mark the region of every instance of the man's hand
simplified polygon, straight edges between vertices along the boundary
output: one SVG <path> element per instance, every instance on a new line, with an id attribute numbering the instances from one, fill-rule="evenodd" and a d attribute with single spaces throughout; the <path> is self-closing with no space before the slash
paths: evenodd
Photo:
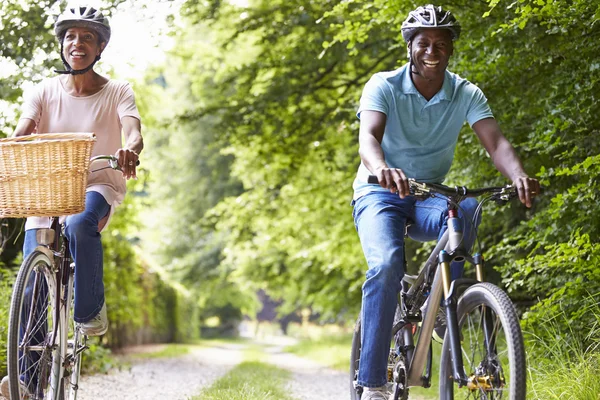
<path id="1" fill-rule="evenodd" d="M 377 177 L 380 185 L 384 188 L 388 189 L 393 193 L 399 193 L 400 198 L 404 198 L 410 194 L 410 191 L 408 179 L 404 173 L 401 169 L 384 167 L 376 168 L 375 174 Z"/>
<path id="2" fill-rule="evenodd" d="M 123 175 L 126 179 L 137 179 L 136 172 L 136 167 L 139 157 L 137 153 L 127 148 L 121 148 L 115 153 L 115 157 L 118 159 L 118 163 L 121 168 Z"/>
<path id="3" fill-rule="evenodd" d="M 513 185 L 516 189 L 519 196 L 519 200 L 529 208 L 531 207 L 533 198 L 540 194 L 540 185 L 537 179 L 533 178 L 524 175 L 518 177 L 513 181 Z"/>

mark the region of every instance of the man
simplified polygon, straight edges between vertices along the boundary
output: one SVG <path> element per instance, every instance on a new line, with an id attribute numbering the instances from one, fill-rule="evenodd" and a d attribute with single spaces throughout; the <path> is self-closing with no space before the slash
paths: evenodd
<path id="1" fill-rule="evenodd" d="M 446 69 L 454 49 L 453 44 L 460 34 L 460 26 L 451 13 L 432 5 L 427 5 L 410 12 L 402 27 L 403 37 L 407 43 L 409 63 L 394 71 L 377 73 L 366 83 L 357 115 L 360 119 L 359 150 L 361 161 L 354 184 L 353 216 L 368 265 L 362 300 L 362 345 L 358 384 L 364 388 L 362 400 L 388 399 L 391 395 L 387 384 L 387 361 L 396 300 L 404 270 L 404 232 L 407 219 L 412 222 L 411 237 L 422 241 L 438 239 L 446 229 L 445 200 L 432 198 L 418 203 L 409 193 L 408 179 L 441 183 L 450 169 L 459 132 L 466 120 L 490 156 L 496 168 L 516 186 L 521 201 L 529 208 L 534 195 L 539 192 L 539 181 L 528 177 L 514 149 L 501 132 L 480 89 Z M 460 206 L 459 217 L 471 220 L 478 202 L 467 198 Z M 472 223 L 463 223 L 465 247 L 470 248 L 475 240 Z M 462 274 L 462 263 L 453 263 L 451 267 L 453 280 Z M 379 185 L 367 184 L 369 174 L 378 176 Z M 441 322 L 435 329 L 442 338 L 445 328 Z"/>
<path id="2" fill-rule="evenodd" d="M 42 81 L 25 100 L 21 117 L 15 131 L 15 137 L 33 133 L 82 132 L 94 132 L 98 138 L 91 155 L 114 154 L 123 173 L 106 168 L 89 176 L 86 192 L 85 210 L 80 214 L 68 216 L 65 221 L 65 233 L 69 240 L 70 251 L 75 263 L 74 318 L 80 331 L 87 336 L 103 335 L 109 327 L 104 293 L 102 248 L 100 232 L 106 225 L 116 206 L 123 201 L 126 190 L 125 180 L 136 177 L 136 164 L 143 147 L 140 118 L 135 102 L 133 91 L 128 83 L 107 78 L 96 73 L 93 68 L 110 40 L 111 30 L 108 20 L 99 10 L 89 6 L 79 6 L 66 9 L 58 18 L 54 26 L 65 71 L 55 71 L 61 75 Z M 39 354 L 19 355 L 21 386 L 21 398 L 29 398 L 30 393 L 36 394 L 44 390 L 45 381 L 36 376 Z M 48 218 L 28 218 L 25 227 L 24 259 L 37 247 L 36 229 L 50 227 Z M 0 384 L 0 392 L 4 397 L 9 398 L 8 376 Z M 34 342 L 43 340 L 45 333 L 42 326 L 30 340 Z M 126 141 L 123 146 L 122 135 Z"/>

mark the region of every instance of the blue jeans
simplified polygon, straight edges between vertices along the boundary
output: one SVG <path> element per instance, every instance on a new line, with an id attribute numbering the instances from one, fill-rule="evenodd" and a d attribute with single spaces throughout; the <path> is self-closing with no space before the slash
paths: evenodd
<path id="1" fill-rule="evenodd" d="M 390 347 L 393 320 L 402 278 L 405 272 L 404 237 L 407 220 L 412 223 L 408 233 L 411 238 L 420 241 L 438 240 L 447 229 L 447 200 L 437 198 L 429 198 L 423 201 L 418 201 L 412 196 L 402 199 L 396 194 L 388 192 L 371 192 L 354 201 L 353 215 L 355 223 L 368 266 L 363 291 L 361 315 L 362 324 L 361 351 L 358 380 L 358 384 L 364 387 L 379 387 L 387 384 L 387 363 Z M 469 198 L 460 203 L 459 215 L 463 221 L 464 243 L 467 249 L 471 247 L 475 238 L 473 226 L 468 221 L 472 220 L 477 204 L 475 199 Z M 464 263 L 451 264 L 452 280 L 461 277 Z"/>
<path id="2" fill-rule="evenodd" d="M 88 322 L 98 314 L 104 303 L 103 264 L 103 253 L 100 234 L 98 230 L 99 221 L 109 213 L 110 207 L 102 195 L 96 192 L 86 192 L 85 210 L 79 214 L 68 216 L 65 222 L 65 232 L 69 242 L 69 248 L 75 265 L 74 312 L 74 318 L 76 322 Z M 36 235 L 36 229 L 32 229 L 25 232 L 23 255 L 25 259 L 37 246 Z"/>

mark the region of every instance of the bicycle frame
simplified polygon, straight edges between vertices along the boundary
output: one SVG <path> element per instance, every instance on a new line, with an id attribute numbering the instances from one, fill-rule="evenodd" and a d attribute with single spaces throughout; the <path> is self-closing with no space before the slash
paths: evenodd
<path id="1" fill-rule="evenodd" d="M 73 290 L 74 274 L 67 240 L 62 233 L 64 226 L 59 223 L 59 218 L 53 217 L 50 229 L 39 229 L 36 239 L 40 245 L 36 249 L 47 252 L 50 251 L 53 256 L 53 270 L 51 271 L 55 276 L 55 285 L 53 298 L 54 304 L 54 320 L 58 322 L 54 324 L 49 343 L 54 346 L 59 342 L 61 366 L 59 369 L 59 374 L 52 374 L 50 384 L 51 390 L 57 391 L 60 390 L 63 380 L 66 367 L 69 363 L 68 344 L 69 322 L 68 318 L 71 314 L 71 308 L 73 297 Z M 76 392 L 77 389 L 77 383 L 76 381 L 73 387 Z M 73 356 L 75 356 L 78 349 L 73 349 Z M 63 290 L 63 285 L 66 290 Z"/>
<path id="2" fill-rule="evenodd" d="M 450 340 L 453 363 L 454 380 L 461 386 L 466 385 L 468 380 L 465 374 L 460 349 L 460 339 L 458 335 L 458 323 L 456 315 L 457 299 L 455 293 L 455 286 L 470 285 L 483 281 L 482 257 L 477 254 L 473 257 L 462 246 L 462 229 L 451 219 L 456 218 L 454 206 L 449 205 L 450 216 L 448 224 L 448 228 L 432 252 L 424 266 L 406 294 L 409 297 L 415 295 L 431 272 L 432 267 L 437 266 L 428 298 L 427 308 L 423 314 L 420 333 L 415 346 L 411 329 L 406 326 L 402 328 L 402 335 L 407 351 L 407 386 L 429 386 L 429 379 L 423 377 L 422 373 L 428 358 L 436 316 L 443 294 L 447 320 L 447 340 Z M 477 280 L 467 279 L 458 279 L 451 283 L 450 270 L 450 264 L 453 259 L 468 261 L 476 267 Z M 405 281 L 410 282 L 408 277 Z"/>

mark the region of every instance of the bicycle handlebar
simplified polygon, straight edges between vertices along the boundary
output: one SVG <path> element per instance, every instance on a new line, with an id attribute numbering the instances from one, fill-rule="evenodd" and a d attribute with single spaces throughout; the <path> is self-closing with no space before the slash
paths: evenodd
<path id="1" fill-rule="evenodd" d="M 118 164 L 118 160 L 115 156 L 111 155 L 97 155 L 99 156 L 92 157 L 89 162 L 92 162 L 100 160 L 107 160 L 110 167 L 111 168 L 115 170 L 121 171 L 121 167 Z M 140 166 L 140 162 L 138 159 L 136 162 L 136 166 Z M 91 171 L 94 172 L 96 171 Z"/>
<path id="2" fill-rule="evenodd" d="M 441 184 L 417 181 L 414 179 L 408 178 L 411 195 L 420 198 L 425 198 L 430 197 L 437 193 L 449 197 L 475 197 L 486 194 L 492 194 L 496 200 L 507 201 L 518 196 L 517 192 L 514 186 L 510 185 L 495 187 L 490 187 L 470 189 L 465 186 L 459 186 L 451 187 Z M 373 175 L 369 175 L 367 182 L 371 184 L 379 184 L 377 176 Z"/>

